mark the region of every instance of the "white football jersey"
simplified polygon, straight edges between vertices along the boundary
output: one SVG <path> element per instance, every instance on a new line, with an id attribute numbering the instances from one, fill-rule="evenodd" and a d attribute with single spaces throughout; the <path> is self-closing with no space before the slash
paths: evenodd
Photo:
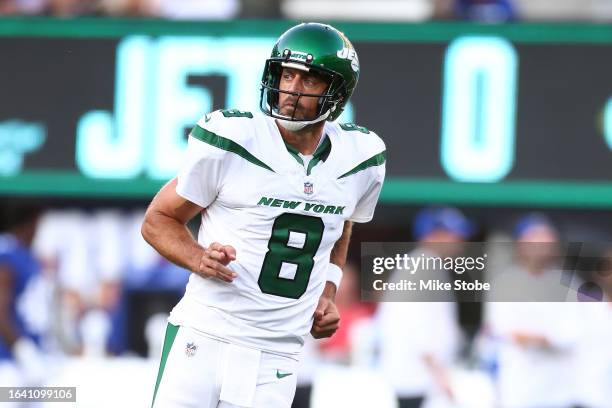
<path id="1" fill-rule="evenodd" d="M 238 276 L 231 284 L 214 278 L 206 279 L 192 273 L 183 298 L 173 310 L 170 317 L 170 323 L 191 327 L 219 339 L 283 355 L 298 355 L 304 337 L 310 330 L 314 311 L 325 285 L 331 250 L 341 235 L 345 221 L 364 222 L 371 220 L 384 179 L 385 145 L 376 134 L 356 125 L 343 125 L 327 122 L 324 128 L 325 136 L 306 167 L 297 150 L 285 144 L 274 119 L 259 113 L 224 110 L 205 115 L 191 132 L 183 168 L 178 175 L 177 194 L 204 208 L 198 241 L 205 248 L 215 241 L 236 248 L 236 260 L 228 265 Z"/>

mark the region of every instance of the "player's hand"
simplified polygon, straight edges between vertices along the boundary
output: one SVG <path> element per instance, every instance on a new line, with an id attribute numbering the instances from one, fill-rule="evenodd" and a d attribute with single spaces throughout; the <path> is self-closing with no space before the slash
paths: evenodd
<path id="1" fill-rule="evenodd" d="M 207 248 L 204 251 L 199 264 L 198 274 L 206 278 L 210 278 L 214 277 L 227 282 L 232 282 L 237 276 L 236 272 L 226 267 L 229 263 L 236 259 L 236 251 L 231 245 L 224 245 L 214 242 Z"/>
<path id="2" fill-rule="evenodd" d="M 311 330 L 311 335 L 316 339 L 331 337 L 336 332 L 339 327 L 340 317 L 337 307 L 331 298 L 323 296 L 319 300 L 317 307 L 314 313 L 314 321 Z"/>

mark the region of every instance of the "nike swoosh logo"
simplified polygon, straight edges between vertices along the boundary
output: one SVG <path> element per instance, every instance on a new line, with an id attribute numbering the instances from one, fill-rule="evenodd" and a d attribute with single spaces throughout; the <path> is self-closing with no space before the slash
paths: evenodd
<path id="1" fill-rule="evenodd" d="M 280 379 L 281 379 L 288 376 L 292 375 L 294 373 L 282 373 L 278 371 L 280 370 L 277 370 L 276 375 L 277 378 Z"/>

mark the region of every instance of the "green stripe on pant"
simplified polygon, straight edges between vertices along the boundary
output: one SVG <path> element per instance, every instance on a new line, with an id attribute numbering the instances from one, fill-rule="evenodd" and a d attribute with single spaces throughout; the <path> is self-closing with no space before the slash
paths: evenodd
<path id="1" fill-rule="evenodd" d="M 178 331 L 180 327 L 168 323 L 166 331 L 160 364 L 157 378 L 151 407 L 155 406 L 154 405 L 155 399 L 163 374 L 168 356 Z"/>

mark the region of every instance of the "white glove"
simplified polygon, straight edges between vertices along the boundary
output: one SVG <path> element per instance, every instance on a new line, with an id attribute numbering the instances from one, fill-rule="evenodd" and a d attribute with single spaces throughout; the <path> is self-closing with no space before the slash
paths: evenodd
<path id="1" fill-rule="evenodd" d="M 14 344 L 12 348 L 13 355 L 20 370 L 21 370 L 26 382 L 31 386 L 39 385 L 43 384 L 45 377 L 44 357 L 36 345 L 32 340 L 25 337 L 20 337 Z"/>

